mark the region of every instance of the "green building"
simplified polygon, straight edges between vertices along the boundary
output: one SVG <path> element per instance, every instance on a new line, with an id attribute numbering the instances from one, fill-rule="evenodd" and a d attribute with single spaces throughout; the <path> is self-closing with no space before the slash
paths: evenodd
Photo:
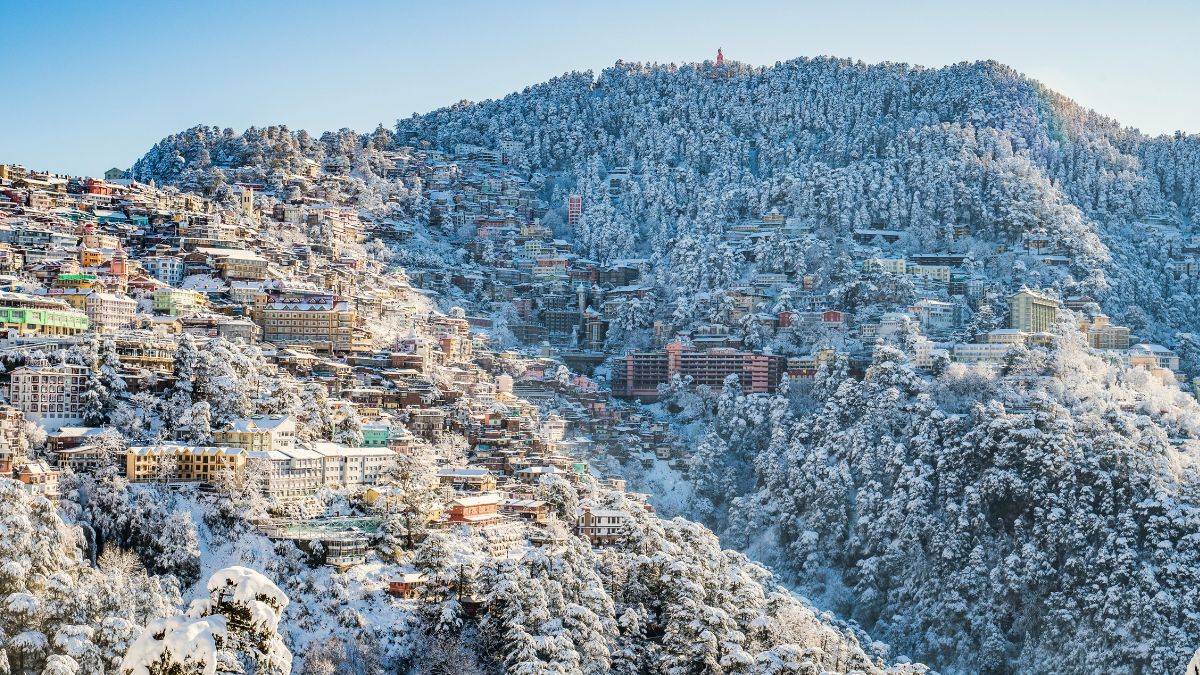
<path id="1" fill-rule="evenodd" d="M 202 294 L 187 289 L 169 288 L 161 288 L 154 291 L 152 295 L 153 303 L 153 311 L 157 314 L 164 314 L 170 316 L 190 315 L 201 311 L 205 308 L 206 300 Z"/>
<path id="2" fill-rule="evenodd" d="M 368 424 L 362 426 L 363 439 L 362 443 L 363 447 L 388 447 L 391 434 L 391 429 L 389 425 L 383 424 Z"/>
<path id="3" fill-rule="evenodd" d="M 9 337 L 34 335 L 45 336 L 70 336 L 79 334 L 88 330 L 89 322 L 85 313 L 72 307 L 63 301 L 20 293 L 0 292 L 0 327 Z"/>

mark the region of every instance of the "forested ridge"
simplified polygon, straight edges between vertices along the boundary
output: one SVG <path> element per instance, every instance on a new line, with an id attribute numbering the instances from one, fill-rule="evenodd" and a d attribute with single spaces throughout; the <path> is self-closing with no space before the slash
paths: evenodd
<path id="1" fill-rule="evenodd" d="M 1200 135 L 1148 136 L 1086 108 L 994 61 L 936 68 L 807 57 L 771 66 L 618 64 L 601 72 L 572 72 L 497 100 L 460 103 L 363 134 L 345 130 L 316 137 L 279 126 L 240 132 L 199 126 L 162 140 L 133 167 L 134 176 L 209 190 L 224 180 L 270 180 L 275 168 L 299 172 L 307 159 L 350 172 L 369 206 L 398 195 L 397 213 L 420 220 L 429 209 L 412 187 L 386 179 L 386 151 L 422 141 L 433 148 L 518 142 L 514 165 L 538 177 L 548 225 L 575 244 L 576 252 L 603 262 L 634 256 L 648 259 L 656 301 L 627 322 L 631 336 L 659 317 L 692 328 L 721 316 L 723 292 L 758 271 L 813 276 L 816 287 L 858 324 L 916 299 L 910 284 L 851 268 L 855 229 L 889 230 L 900 238 L 878 254 L 964 253 L 970 273 L 1005 285 L 1041 287 L 1057 297 L 1087 296 L 1139 338 L 1178 351 L 1185 375 L 1200 376 L 1200 293 L 1195 277 L 1172 275 L 1167 261 L 1192 248 L 1200 205 Z M 1200 412 L 1192 395 L 1089 350 L 1066 321 L 1051 345 L 1016 348 L 997 371 L 956 364 L 928 373 L 914 367 L 911 343 L 879 346 L 861 379 L 852 378 L 845 358 L 823 366 L 813 384 L 789 383 L 773 395 L 743 395 L 733 382 L 720 392 L 673 389 L 655 411 L 670 421 L 689 451 L 690 515 L 784 576 L 795 588 L 904 653 L 945 672 L 1180 672 L 1200 641 L 1197 607 L 1197 446 Z M 773 210 L 807 226 L 812 237 L 766 240 L 747 264 L 727 244 L 729 228 Z M 971 332 L 995 329 L 1004 313 L 1003 296 L 975 306 Z M 1047 267 L 1020 253 L 1024 238 L 1036 233 L 1066 264 Z M 746 328 L 746 344 L 788 354 L 812 347 L 757 338 Z M 564 206 L 567 194 L 581 194 L 585 217 L 568 226 Z M 631 178 L 617 197 L 609 190 L 609 171 L 629 166 Z"/>

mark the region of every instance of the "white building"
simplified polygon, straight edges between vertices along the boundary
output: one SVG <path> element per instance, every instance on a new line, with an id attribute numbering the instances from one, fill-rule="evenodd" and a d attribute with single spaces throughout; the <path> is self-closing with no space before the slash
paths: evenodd
<path id="1" fill-rule="evenodd" d="M 1173 372 L 1179 370 L 1179 357 L 1175 352 L 1160 345 L 1154 344 L 1139 343 L 1132 346 L 1125 353 L 1126 360 L 1132 365 L 1138 365 L 1152 369 L 1158 368 Z"/>
<path id="2" fill-rule="evenodd" d="M 946 345 L 923 338 L 919 338 L 913 343 L 914 363 L 916 367 L 928 370 L 932 368 L 935 360 L 939 357 L 951 358 L 951 351 Z"/>
<path id="3" fill-rule="evenodd" d="M 317 442 L 308 446 L 252 452 L 249 457 L 269 460 L 272 466 L 266 489 L 268 496 L 283 500 L 313 495 L 322 487 L 339 488 L 375 485 L 384 471 L 394 462 L 396 453 L 389 448 L 381 447 L 351 448 L 337 443 Z"/>
<path id="4" fill-rule="evenodd" d="M 37 423 L 47 430 L 54 431 L 64 426 L 81 424 L 83 416 L 80 396 L 85 389 L 88 372 L 87 367 L 71 364 L 51 366 L 44 360 L 31 360 L 29 364 L 11 371 L 8 399 L 10 404 L 22 412 L 26 418 Z"/>
<path id="5" fill-rule="evenodd" d="M 138 260 L 152 277 L 171 286 L 177 286 L 184 280 L 184 263 L 182 259 L 172 256 L 153 256 L 142 258 Z"/>
<path id="6" fill-rule="evenodd" d="M 1012 347 L 1012 344 L 994 343 L 957 343 L 953 349 L 953 359 L 958 362 L 968 364 L 982 363 L 996 365 L 1002 364 L 1005 356 Z"/>
<path id="7" fill-rule="evenodd" d="M 249 454 L 251 458 L 265 459 L 271 463 L 272 469 L 267 480 L 265 490 L 267 496 L 281 500 L 312 496 L 323 484 L 324 456 L 312 450 L 301 448 L 294 448 L 287 450 L 254 451 Z"/>
<path id="8" fill-rule="evenodd" d="M 322 484 L 331 487 L 351 487 L 376 484 L 381 474 L 395 459 L 396 453 L 389 448 L 381 447 L 372 447 L 352 448 L 336 443 L 317 442 L 311 445 L 310 450 L 322 456 Z"/>
<path id="9" fill-rule="evenodd" d="M 897 312 L 891 312 L 881 315 L 877 335 L 878 339 L 886 339 L 901 333 L 907 329 L 905 328 L 913 323 L 913 317 L 907 313 Z"/>
<path id="10" fill-rule="evenodd" d="M 902 275 L 906 274 L 907 268 L 907 261 L 903 258 L 870 258 L 864 262 L 863 269 L 873 269 L 897 275 Z"/>
<path id="11" fill-rule="evenodd" d="M 89 319 L 92 329 L 97 332 L 113 332 L 131 327 L 134 323 L 138 302 L 126 296 L 109 293 L 94 292 L 87 295 L 85 299 L 85 311 Z"/>
<path id="12" fill-rule="evenodd" d="M 929 334 L 936 334 L 948 332 L 957 326 L 959 313 L 957 306 L 953 303 L 929 299 L 921 299 L 909 309 L 918 319 L 923 330 Z"/>

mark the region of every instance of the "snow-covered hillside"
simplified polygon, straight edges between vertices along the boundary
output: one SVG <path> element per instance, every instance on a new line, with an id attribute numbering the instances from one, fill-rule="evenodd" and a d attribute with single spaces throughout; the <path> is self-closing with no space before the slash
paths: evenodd
<path id="1" fill-rule="evenodd" d="M 544 293 L 561 306 L 605 312 L 608 333 L 594 350 L 610 360 L 595 372 L 616 373 L 614 360 L 682 333 L 786 358 L 826 354 L 774 392 L 744 393 L 736 376 L 720 386 L 659 382 L 660 402 L 637 413 L 668 428 L 680 461 L 609 447 L 638 489 L 670 491 L 661 503 L 707 525 L 728 545 L 768 565 L 797 590 L 892 648 L 946 672 L 1177 672 L 1200 643 L 1197 560 L 1200 420 L 1192 378 L 1200 376 L 1200 136 L 1149 137 L 1097 114 L 992 61 L 933 69 L 817 57 L 756 68 L 735 63 L 672 65 L 618 64 L 599 73 L 570 73 L 495 101 L 462 103 L 360 134 L 345 129 L 317 137 L 278 126 L 244 132 L 198 126 L 162 140 L 132 167 L 132 175 L 224 199 L 234 181 L 261 184 L 284 202 L 314 184 L 379 220 L 403 222 L 414 234 L 398 245 L 371 244 L 371 256 L 427 274 L 438 306 L 460 305 L 491 323 L 496 344 L 520 346 L 514 332 L 535 310 L 517 311 L 520 268 L 557 247 L 522 235 L 491 240 L 489 214 L 469 212 L 517 173 L 537 216 L 516 225 L 560 239 L 592 269 L 623 265 L 639 270 L 641 286 L 606 284 L 597 301 L 576 277 Z M 738 613 L 746 593 L 773 605 L 774 582 L 758 580 L 747 590 L 727 586 L 758 569 L 717 546 L 706 529 L 685 522 L 652 522 L 650 548 L 563 554 L 563 559 L 500 565 L 481 575 L 516 617 L 512 626 L 483 622 L 481 630 L 520 637 L 521 649 L 537 651 L 572 629 L 573 659 L 587 659 L 592 639 L 608 642 L 611 660 L 678 666 L 719 661 L 727 673 L 756 659 L 758 672 L 808 672 L 774 664 L 771 642 L 792 639 L 785 614 Z M 981 345 L 1003 322 L 1011 295 L 1026 285 L 1071 309 L 989 365 L 950 360 L 951 344 Z M 635 575 L 657 565 L 653 582 L 622 591 L 628 608 L 641 593 L 653 598 L 635 617 L 604 615 L 616 600 L 576 596 L 549 581 L 562 569 L 580 578 Z M 1088 343 L 1088 321 L 1100 315 L 1179 360 L 1163 377 L 1134 366 L 1117 349 Z M 908 318 L 887 337 L 880 328 L 921 301 L 952 304 L 956 317 L 937 343 L 922 341 Z M 947 259 L 944 283 L 886 268 L 922 257 Z M 779 318 L 806 310 L 839 315 L 816 327 L 783 327 Z M 594 614 L 574 627 L 541 619 L 579 606 Z M 742 636 L 714 648 L 703 621 Z M 468 181 L 456 176 L 455 158 L 483 168 Z M 685 584 L 692 574 L 725 579 L 724 585 Z M 755 643 L 760 618 L 780 630 Z M 787 612 L 810 612 L 782 593 Z M 532 598 L 504 593 L 533 586 Z M 809 658 L 778 654 L 781 664 Z"/>

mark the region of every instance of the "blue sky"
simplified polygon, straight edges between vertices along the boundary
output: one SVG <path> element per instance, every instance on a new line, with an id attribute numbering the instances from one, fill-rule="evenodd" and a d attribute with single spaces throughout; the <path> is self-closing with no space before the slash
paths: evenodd
<path id="1" fill-rule="evenodd" d="M 0 162 L 17 162 L 33 168 L 95 175 L 112 166 L 127 167 L 163 135 L 200 123 L 236 128 L 279 123 L 316 132 L 345 126 L 360 130 L 458 101 L 497 97 L 569 70 L 600 69 L 617 61 L 686 62 L 711 58 L 721 46 L 728 58 L 763 65 L 800 56 L 833 55 L 869 61 L 903 61 L 933 66 L 988 58 L 1004 62 L 1101 112 L 1147 132 L 1200 131 L 1200 94 L 1195 71 L 1200 52 L 1193 30 L 1200 24 L 1200 3 L 1168 1 L 1130 5 L 1114 2 L 880 2 L 829 0 L 822 2 L 633 2 L 423 2 L 342 0 L 338 2 L 125 2 L 0 0 L 6 78 L 0 113 Z"/>

